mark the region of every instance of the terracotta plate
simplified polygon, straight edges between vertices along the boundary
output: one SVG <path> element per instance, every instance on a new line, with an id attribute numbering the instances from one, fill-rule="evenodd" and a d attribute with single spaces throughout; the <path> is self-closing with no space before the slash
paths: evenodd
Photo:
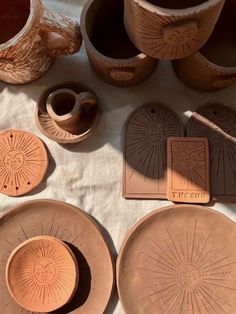
<path id="1" fill-rule="evenodd" d="M 71 205 L 61 202 L 49 200 L 37 200 L 23 203 L 3 213 L 0 218 L 0 245 L 1 249 L 0 258 L 0 314 L 6 314 L 29 313 L 16 303 L 9 293 L 5 278 L 6 266 L 10 255 L 15 248 L 26 240 L 36 236 L 52 236 L 64 242 L 71 249 L 77 260 L 79 267 L 79 285 L 72 300 L 66 305 L 55 312 L 58 314 L 75 313 L 84 314 L 100 314 L 104 312 L 108 304 L 113 290 L 114 278 L 114 271 L 110 252 L 104 239 L 100 231 L 94 221 L 83 211 Z"/>
<path id="2" fill-rule="evenodd" d="M 236 201 L 236 125 L 236 112 L 231 108 L 217 104 L 210 104 L 208 105 L 204 105 L 195 112 L 189 122 L 188 127 L 188 136 L 200 136 L 207 137 L 209 142 L 210 166 L 210 179 L 211 193 L 214 199 L 224 201 Z"/>
<path id="3" fill-rule="evenodd" d="M 56 238 L 47 236 L 38 236 L 25 241 L 14 250 L 8 260 L 6 271 L 6 279 L 9 291 L 11 295 L 18 304 L 32 312 L 48 312 L 56 310 L 69 302 L 74 295 L 78 286 L 79 273 L 78 264 L 74 255 L 68 246 Z"/>
<path id="4" fill-rule="evenodd" d="M 38 103 L 36 110 L 36 122 L 38 127 L 43 134 L 52 140 L 58 143 L 64 144 L 75 143 L 82 141 L 88 138 L 92 134 L 98 123 L 100 115 L 100 112 L 98 104 L 89 110 L 89 113 L 84 112 L 78 129 L 75 135 L 61 128 L 48 114 L 46 108 L 46 102 L 49 95 L 54 91 L 58 89 L 70 89 L 79 94 L 79 93 L 87 91 L 92 92 L 89 88 L 81 83 L 77 82 L 67 82 L 52 87 L 46 90 L 42 95 Z"/>
<path id="5" fill-rule="evenodd" d="M 207 138 L 179 137 L 168 138 L 167 144 L 168 146 L 167 152 L 168 164 L 168 199 L 175 202 L 194 203 L 208 203 L 210 199 L 209 184 L 209 153 L 208 142 Z"/>
<path id="6" fill-rule="evenodd" d="M 126 123 L 125 130 L 124 153 L 123 193 L 124 197 L 129 198 L 145 198 L 143 199 L 167 198 L 167 138 L 173 136 L 183 136 L 184 132 L 182 124 L 179 118 L 171 109 L 159 104 L 147 104 L 138 108 L 131 114 Z"/>
<path id="7" fill-rule="evenodd" d="M 19 196 L 28 193 L 41 183 L 46 173 L 48 165 L 48 159 L 46 150 L 41 140 L 31 133 L 22 130 L 10 129 L 0 133 L 0 192 L 10 196 Z"/>
<path id="8" fill-rule="evenodd" d="M 191 205 L 176 205 L 158 210 L 147 216 L 132 228 L 126 237 L 119 253 L 117 268 L 117 280 L 120 298 L 126 313 L 145 314 L 173 314 L 177 313 L 186 314 L 236 313 L 236 231 L 235 224 L 229 219 L 223 215 L 204 207 Z"/>

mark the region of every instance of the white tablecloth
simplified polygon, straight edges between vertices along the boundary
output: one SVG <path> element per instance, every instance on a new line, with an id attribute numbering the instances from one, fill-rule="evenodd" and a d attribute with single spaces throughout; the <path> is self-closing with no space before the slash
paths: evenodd
<path id="1" fill-rule="evenodd" d="M 110 236 L 110 240 L 114 252 L 118 250 L 128 229 L 142 217 L 155 209 L 171 204 L 167 201 L 145 201 L 125 200 L 122 196 L 122 141 L 121 132 L 125 121 L 129 113 L 143 103 L 154 102 L 160 102 L 174 109 L 185 122 L 195 108 L 207 101 L 216 101 L 236 108 L 236 85 L 216 93 L 199 93 L 189 89 L 179 82 L 175 76 L 170 62 L 160 62 L 156 71 L 150 79 L 137 87 L 124 89 L 111 86 L 102 81 L 95 75 L 90 66 L 83 46 L 80 52 L 73 56 L 58 58 L 48 73 L 36 82 L 22 86 L 14 86 L 0 83 L 0 129 L 13 128 L 21 128 L 32 132 L 41 138 L 49 148 L 50 154 L 50 165 L 47 179 L 28 196 L 17 198 L 12 198 L 0 194 L 0 208 L 3 210 L 24 201 L 35 199 L 49 198 L 68 202 L 83 209 L 94 217 L 106 229 Z M 40 133 L 34 120 L 34 115 L 36 103 L 43 91 L 50 86 L 67 80 L 78 80 L 90 86 L 95 92 L 99 98 L 103 113 L 99 124 L 94 135 L 82 143 L 65 148 L 48 139 Z M 44 0 L 45 4 L 51 8 L 62 12 L 78 20 L 85 0 Z M 211 207 L 236 220 L 236 205 L 230 204 L 216 204 Z M 108 313 L 119 314 L 123 313 L 120 305 L 115 296 Z"/>

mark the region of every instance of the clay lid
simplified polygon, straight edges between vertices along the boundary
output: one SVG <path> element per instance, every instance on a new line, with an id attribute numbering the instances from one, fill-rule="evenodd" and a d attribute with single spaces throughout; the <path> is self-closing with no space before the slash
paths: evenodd
<path id="1" fill-rule="evenodd" d="M 163 105 L 153 103 L 155 104 L 146 104 L 141 106 L 131 113 L 125 125 L 124 156 L 123 187 L 123 195 L 127 198 L 159 199 L 167 198 L 167 138 L 171 136 L 184 136 L 184 131 L 183 126 L 181 121 L 175 112 Z"/>
<path id="2" fill-rule="evenodd" d="M 191 205 L 177 205 L 164 208 L 153 212 L 137 223 L 128 233 L 120 250 L 117 265 L 117 283 L 122 304 L 126 313 L 144 314 L 152 314 L 181 313 L 185 314 L 206 313 L 234 313 L 236 308 L 236 228 L 234 222 L 217 212 L 204 207 Z"/>
<path id="3" fill-rule="evenodd" d="M 79 272 L 77 262 L 70 248 L 61 241 L 53 237 L 45 236 L 38 236 L 30 239 L 24 242 L 13 251 L 9 258 L 6 269 L 6 279 L 8 288 L 11 295 L 18 304 L 29 311 L 36 312 L 48 312 L 56 310 L 69 302 L 73 296 L 78 286 Z"/>
<path id="4" fill-rule="evenodd" d="M 47 100 L 50 94 L 60 89 L 66 89 L 71 90 L 77 94 L 85 92 L 92 92 L 92 90 L 86 86 L 79 82 L 67 82 L 51 87 L 44 92 L 40 98 L 37 105 L 35 118 L 38 127 L 43 134 L 52 140 L 58 143 L 64 144 L 75 143 L 82 141 L 86 139 L 91 135 L 92 135 L 98 123 L 100 115 L 100 111 L 98 103 L 94 106 L 87 110 L 83 110 L 81 116 L 76 132 L 71 133 L 67 131 L 58 125 L 47 112 Z"/>
<path id="5" fill-rule="evenodd" d="M 206 104 L 201 107 L 194 113 L 189 121 L 187 132 L 188 136 L 207 137 L 209 142 L 210 174 L 210 179 L 211 193 L 214 199 L 222 201 L 236 201 L 236 162 L 235 158 L 236 154 L 236 113 L 232 108 L 219 104 Z"/>
<path id="6" fill-rule="evenodd" d="M 49 200 L 37 200 L 23 203 L 0 214 L 0 245 L 1 249 L 0 260 L 0 313 L 7 314 L 14 314 L 19 313 L 26 314 L 29 312 L 18 305 L 10 294 L 6 283 L 5 276 L 7 266 L 11 253 L 26 241 L 35 237 L 53 237 L 60 240 L 59 244 L 52 242 L 61 252 L 69 252 L 67 247 L 69 247 L 76 259 L 79 266 L 79 283 L 72 299 L 55 313 L 62 314 L 71 313 L 78 314 L 87 314 L 104 313 L 112 294 L 114 282 L 114 272 L 111 254 L 98 226 L 92 218 L 83 211 L 71 205 L 61 202 Z M 70 270 L 70 275 L 73 275 L 74 262 L 70 254 L 66 253 L 72 266 L 65 271 Z M 71 292 L 74 285 L 73 279 L 71 283 Z M 61 300 L 55 298 L 55 302 L 60 302 Z M 65 243 L 62 247 L 61 241 Z M 35 300 L 33 296 L 30 300 Z M 65 298 L 62 302 L 67 302 Z"/>
<path id="7" fill-rule="evenodd" d="M 191 137 L 171 137 L 173 138 L 168 138 L 167 145 L 168 171 L 167 169 L 168 177 L 168 199 L 175 202 L 192 203 L 208 203 L 210 199 L 209 172 L 209 151 L 207 138 L 199 137 L 195 138 Z"/>
<path id="8" fill-rule="evenodd" d="M 45 147 L 42 141 L 30 132 L 14 129 L 10 129 L 5 131 L 0 132 L 0 192 L 10 196 L 19 196 L 28 193 L 41 183 L 46 173 L 48 165 L 48 159 Z"/>

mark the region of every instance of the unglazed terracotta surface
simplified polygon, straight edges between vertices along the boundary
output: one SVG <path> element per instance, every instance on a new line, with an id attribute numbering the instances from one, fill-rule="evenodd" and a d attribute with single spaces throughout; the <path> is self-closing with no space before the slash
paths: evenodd
<path id="1" fill-rule="evenodd" d="M 81 30 L 90 62 L 97 75 L 107 82 L 111 84 L 123 87 L 135 85 L 142 82 L 152 74 L 156 67 L 157 61 L 140 52 L 133 44 L 128 37 L 123 22 L 123 11 L 124 9 L 123 0 L 89 0 L 86 4 L 82 12 L 81 19 Z"/>
<path id="2" fill-rule="evenodd" d="M 37 125 L 43 134 L 52 140 L 62 144 L 76 143 L 85 140 L 91 135 L 92 135 L 98 123 L 100 115 L 100 110 L 96 95 L 86 86 L 79 82 L 66 82 L 52 87 L 46 90 L 39 99 L 35 116 Z M 61 90 L 67 90 L 67 97 L 69 92 L 74 98 L 72 101 L 67 99 L 67 106 L 63 101 Z M 60 99 L 56 101 L 56 108 L 53 109 L 51 101 L 55 100 L 55 96 L 59 94 Z M 75 99 L 77 100 L 77 104 L 75 103 Z"/>
<path id="3" fill-rule="evenodd" d="M 200 51 L 193 55 L 182 60 L 178 60 L 174 62 L 175 71 L 180 80 L 188 86 L 197 90 L 204 91 L 213 91 L 221 89 L 236 83 L 236 45 L 235 36 L 236 22 L 232 12 L 235 12 L 235 7 L 231 7 L 231 1 L 227 1 L 213 33 L 207 42 Z"/>
<path id="4" fill-rule="evenodd" d="M 236 201 L 236 188 L 235 190 L 236 182 L 236 162 L 235 158 L 236 154 L 236 112 L 229 107 L 223 106 L 219 104 L 208 104 L 198 109 L 192 116 L 188 124 L 188 136 L 200 136 L 207 137 L 209 142 L 210 172 L 210 177 L 211 193 L 214 199 L 222 201 Z"/>
<path id="5" fill-rule="evenodd" d="M 208 203 L 210 199 L 209 172 L 209 150 L 207 138 L 176 138 L 168 138 L 167 143 L 168 174 L 168 188 L 167 195 L 168 199 L 175 202 L 194 203 Z"/>
<path id="6" fill-rule="evenodd" d="M 124 19 L 126 28 L 130 38 L 136 47 L 141 51 L 152 57 L 163 59 L 177 59 L 187 57 L 197 51 L 206 43 L 212 32 L 217 21 L 225 1 L 224 0 L 194 1 L 170 1 L 154 0 L 150 1 L 146 0 L 125 0 L 125 14 Z"/>
<path id="7" fill-rule="evenodd" d="M 40 184 L 44 178 L 48 167 L 48 159 L 45 147 L 42 141 L 34 135 L 32 133 L 21 130 L 14 129 L 10 129 L 5 131 L 0 132 L 0 192 L 10 196 L 19 196 L 28 193 Z"/>
<path id="8" fill-rule="evenodd" d="M 165 106 L 158 104 L 146 104 L 135 110 L 129 117 L 125 125 L 124 156 L 123 187 L 123 196 L 126 198 L 159 199 L 167 198 L 167 138 L 173 136 L 177 137 L 185 135 L 182 124 L 175 112 Z"/>
<path id="9" fill-rule="evenodd" d="M 235 239 L 236 231 L 235 224 L 225 216 L 205 207 L 190 205 L 177 205 L 155 211 L 138 222 L 128 233 L 120 250 L 117 265 L 117 283 L 122 304 L 126 313 L 145 314 L 158 313 L 162 314 L 173 313 L 191 314 L 200 313 L 204 314 L 217 313 L 235 313 L 236 309 L 236 248 Z"/>
<path id="10" fill-rule="evenodd" d="M 31 238 L 20 245 L 13 251 L 9 258 L 6 269 L 6 279 L 8 288 L 11 295 L 18 304 L 27 310 L 34 312 L 49 312 L 54 311 L 68 303 L 73 297 L 78 287 L 79 271 L 76 259 L 69 247 L 56 238 L 47 236 L 39 236 Z"/>
<path id="11" fill-rule="evenodd" d="M 19 1 L 3 2 L 0 5 L 0 26 L 2 26 L 0 33 L 0 80 L 10 83 L 17 84 L 23 84 L 34 80 L 43 75 L 49 68 L 53 60 L 60 55 L 72 54 L 78 51 L 81 45 L 82 41 L 80 30 L 77 24 L 67 17 L 61 14 L 53 13 L 43 6 L 41 0 L 23 0 Z"/>
<path id="12" fill-rule="evenodd" d="M 1 249 L 0 260 L 0 313 L 5 314 L 28 313 L 28 311 L 19 306 L 10 295 L 6 284 L 5 275 L 8 260 L 13 250 L 30 238 L 38 236 L 52 236 L 64 242 L 71 250 L 76 258 L 79 268 L 79 284 L 74 296 L 66 305 L 56 312 L 58 314 L 64 314 L 69 313 L 78 314 L 99 314 L 104 313 L 110 299 L 113 290 L 114 278 L 113 266 L 110 252 L 104 239 L 93 219 L 81 210 L 71 205 L 61 202 L 49 200 L 37 200 L 24 203 L 2 213 L 0 217 L 0 245 Z"/>

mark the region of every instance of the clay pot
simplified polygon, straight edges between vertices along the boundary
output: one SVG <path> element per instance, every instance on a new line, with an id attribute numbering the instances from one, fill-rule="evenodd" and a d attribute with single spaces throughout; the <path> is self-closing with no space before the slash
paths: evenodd
<path id="1" fill-rule="evenodd" d="M 82 11 L 81 20 L 81 30 L 90 62 L 96 74 L 109 83 L 118 86 L 130 86 L 138 84 L 148 78 L 153 72 L 157 64 L 157 61 L 140 52 L 130 41 L 125 30 L 123 22 L 123 13 L 124 7 L 123 0 L 89 0 Z"/>
<path id="2" fill-rule="evenodd" d="M 136 47 L 141 51 L 152 57 L 163 59 L 177 59 L 186 57 L 196 52 L 206 43 L 212 32 L 217 21 L 225 1 L 223 0 L 207 0 L 209 1 L 200 0 L 125 0 L 125 15 L 124 19 L 126 28 L 130 38 Z"/>
<path id="3" fill-rule="evenodd" d="M 17 84 L 23 84 L 35 80 L 46 72 L 49 68 L 54 58 L 60 55 L 72 54 L 78 51 L 80 48 L 82 40 L 78 25 L 66 16 L 59 14 L 53 13 L 43 6 L 41 0 L 24 0 L 16 1 L 1 1 L 0 8 L 0 80 L 10 83 Z"/>
<path id="4" fill-rule="evenodd" d="M 89 92 L 83 92 L 79 94 L 75 93 L 72 89 L 58 89 L 50 94 L 47 100 L 46 108 L 49 115 L 61 128 L 67 131 L 72 133 L 77 131 L 81 116 L 83 108 L 88 106 L 91 107 L 96 105 L 97 101 L 96 96 Z"/>
<path id="5" fill-rule="evenodd" d="M 61 241 L 56 238 L 48 236 L 36 236 L 24 242 L 15 249 L 9 257 L 6 269 L 6 281 L 9 292 L 13 298 L 20 306 L 29 311 L 36 312 L 49 312 L 57 310 L 69 302 L 74 295 L 78 286 L 79 273 L 77 261 L 74 255 L 69 247 Z"/>
<path id="6" fill-rule="evenodd" d="M 224 88 L 236 82 L 236 46 L 235 31 L 236 27 L 235 18 L 231 16 L 230 11 L 226 10 L 229 7 L 225 7 L 213 33 L 209 40 L 206 44 L 200 51 L 189 57 L 181 60 L 178 60 L 173 63 L 176 74 L 180 80 L 190 87 L 202 91 L 212 91 Z"/>

